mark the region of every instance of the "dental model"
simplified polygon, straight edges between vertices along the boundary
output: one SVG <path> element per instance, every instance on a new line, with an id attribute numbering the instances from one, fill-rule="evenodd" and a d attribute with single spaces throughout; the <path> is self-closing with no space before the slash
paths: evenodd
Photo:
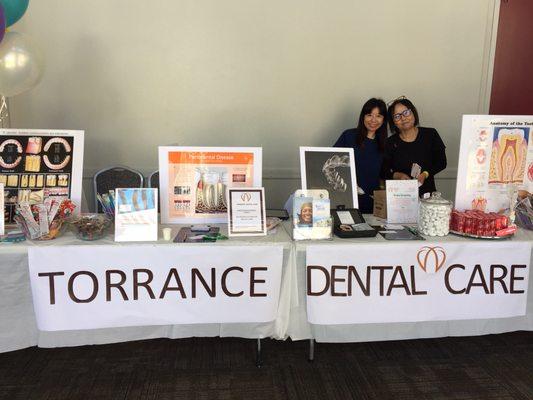
<path id="1" fill-rule="evenodd" d="M 55 187 L 56 185 L 57 180 L 56 175 L 47 175 L 46 178 L 46 186 L 49 187 Z"/>
<path id="2" fill-rule="evenodd" d="M 71 156 L 67 155 L 60 163 L 56 164 L 53 163 L 49 160 L 48 155 L 43 155 L 43 160 L 45 164 L 49 169 L 54 170 L 61 170 L 65 168 L 68 164 L 70 161 Z"/>
<path id="3" fill-rule="evenodd" d="M 58 175 L 57 182 L 58 186 L 60 186 L 64 187 L 68 186 L 68 175 L 66 174 L 60 174 L 62 175 Z"/>
<path id="4" fill-rule="evenodd" d="M 67 153 L 70 153 L 72 150 L 70 145 L 66 139 L 60 137 L 56 137 L 51 139 L 46 143 L 44 147 L 44 151 L 47 152 L 50 148 L 52 144 L 58 144 L 62 145 Z"/>
<path id="5" fill-rule="evenodd" d="M 19 179 L 18 175 L 8 175 L 7 180 L 7 186 L 12 187 L 17 187 L 18 185 Z"/>
<path id="6" fill-rule="evenodd" d="M 28 140 L 26 148 L 26 153 L 29 154 L 39 154 L 41 150 L 42 146 L 42 138 L 40 137 L 30 137 Z"/>
<path id="7" fill-rule="evenodd" d="M 1 143 L 0 145 L 0 153 L 4 152 L 7 145 L 14 145 L 16 148 L 17 154 L 22 154 L 23 150 L 22 146 L 18 140 L 12 139 L 8 139 Z M 16 167 L 20 163 L 22 159 L 22 155 L 18 155 L 12 163 L 5 161 L 3 157 L 1 155 L 0 158 L 0 166 L 3 168 L 8 169 L 12 169 Z"/>
<path id="8" fill-rule="evenodd" d="M 28 185 L 30 188 L 34 188 L 36 185 L 36 175 L 30 175 L 28 179 Z"/>
<path id="9" fill-rule="evenodd" d="M 347 185 L 341 175 L 337 172 L 337 168 L 350 168 L 349 155 L 338 156 L 340 155 L 334 155 L 326 161 L 323 166 L 322 171 L 328 183 L 332 186 L 333 190 L 343 192 L 347 191 Z"/>
<path id="10" fill-rule="evenodd" d="M 56 137 L 49 140 L 44 146 L 43 151 L 48 152 L 53 144 L 55 144 L 54 149 L 54 155 L 58 155 L 58 147 L 61 146 L 63 147 L 66 153 L 71 153 L 72 149 L 70 145 L 66 139 L 60 137 Z M 43 157 L 43 161 L 48 168 L 52 170 L 61 170 L 65 168 L 68 164 L 70 162 L 71 156 L 70 154 L 67 154 L 62 161 L 56 160 L 55 159 L 53 163 L 49 158 L 49 154 L 45 154 Z"/>
<path id="11" fill-rule="evenodd" d="M 41 157 L 38 155 L 27 155 L 25 161 L 25 170 L 29 172 L 38 172 L 40 171 L 40 167 Z"/>

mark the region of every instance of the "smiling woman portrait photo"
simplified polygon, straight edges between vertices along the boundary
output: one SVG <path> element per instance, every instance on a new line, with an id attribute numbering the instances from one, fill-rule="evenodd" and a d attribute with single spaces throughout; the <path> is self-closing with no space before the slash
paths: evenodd
<path id="1" fill-rule="evenodd" d="M 301 204 L 301 206 L 300 211 L 298 215 L 298 226 L 307 227 L 312 226 L 313 224 L 313 210 L 312 203 L 308 202 Z"/>

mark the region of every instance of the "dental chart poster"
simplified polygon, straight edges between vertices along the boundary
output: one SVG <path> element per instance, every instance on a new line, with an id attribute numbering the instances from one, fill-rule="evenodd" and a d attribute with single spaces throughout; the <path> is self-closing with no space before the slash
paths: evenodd
<path id="1" fill-rule="evenodd" d="M 262 149 L 254 147 L 199 147 L 163 146 L 159 149 L 160 188 L 161 200 L 161 223 L 227 223 L 227 188 L 250 188 L 262 186 Z"/>
<path id="2" fill-rule="evenodd" d="M 7 223 L 12 223 L 16 204 L 25 201 L 31 204 L 42 203 L 48 197 L 61 199 L 70 198 L 80 208 L 81 202 L 84 135 L 84 131 L 62 130 L 34 130 L 0 129 L 0 184 L 4 184 L 6 193 L 5 204 L 7 219 Z"/>
<path id="3" fill-rule="evenodd" d="M 511 194 L 516 189 L 521 189 L 533 191 L 533 142 L 532 138 L 533 122 L 533 116 L 502 116 L 480 115 L 463 115 L 460 148 L 455 204 L 457 210 L 476 209 L 488 212 L 496 212 L 503 209 L 509 208 Z"/>
<path id="4" fill-rule="evenodd" d="M 358 208 L 357 187 L 356 174 L 353 149 L 347 148 L 311 147 L 300 147 L 300 158 L 301 180 L 302 189 L 323 189 L 328 190 L 331 208 L 335 208 L 339 205 L 344 205 L 348 208 Z"/>

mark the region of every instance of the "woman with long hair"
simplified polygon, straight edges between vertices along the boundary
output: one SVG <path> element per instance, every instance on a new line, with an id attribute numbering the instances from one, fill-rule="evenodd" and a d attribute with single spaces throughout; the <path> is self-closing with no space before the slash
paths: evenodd
<path id="1" fill-rule="evenodd" d="M 344 131 L 334 145 L 334 147 L 354 148 L 356 170 L 357 184 L 360 189 L 358 195 L 359 210 L 363 213 L 373 213 L 373 191 L 380 188 L 380 175 L 382 167 L 383 158 L 387 136 L 387 129 L 386 125 L 387 113 L 386 105 L 383 100 L 375 98 L 370 98 L 363 106 L 359 115 L 357 127 Z"/>

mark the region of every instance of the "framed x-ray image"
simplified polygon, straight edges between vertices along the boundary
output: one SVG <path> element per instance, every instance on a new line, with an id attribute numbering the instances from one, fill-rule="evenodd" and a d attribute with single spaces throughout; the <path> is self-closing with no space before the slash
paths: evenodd
<path id="1" fill-rule="evenodd" d="M 300 158 L 301 180 L 302 189 L 323 189 L 328 190 L 331 206 L 331 208 L 335 208 L 339 205 L 343 205 L 347 208 L 358 208 L 357 187 L 354 153 L 353 148 L 317 147 L 300 147 Z"/>

